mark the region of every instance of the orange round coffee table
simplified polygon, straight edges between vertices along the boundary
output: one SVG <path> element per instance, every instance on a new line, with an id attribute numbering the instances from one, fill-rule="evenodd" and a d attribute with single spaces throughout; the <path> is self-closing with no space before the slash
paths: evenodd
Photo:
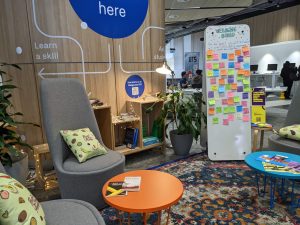
<path id="1" fill-rule="evenodd" d="M 160 224 L 161 216 L 161 210 L 168 210 L 167 223 L 168 224 L 171 206 L 175 204 L 179 201 L 183 194 L 183 185 L 179 179 L 167 173 L 157 171 L 153 170 L 137 170 L 120 174 L 112 178 L 105 183 L 102 190 L 102 194 L 106 203 L 115 208 L 121 211 L 128 212 L 129 214 L 129 225 L 130 223 L 130 213 L 142 213 L 144 220 L 144 224 L 146 224 L 147 217 L 147 213 L 158 212 L 158 224 Z M 140 191 L 136 192 L 128 192 L 127 196 L 123 196 L 105 197 L 106 192 L 107 188 L 109 182 L 123 181 L 126 176 L 141 176 L 141 182 Z"/>

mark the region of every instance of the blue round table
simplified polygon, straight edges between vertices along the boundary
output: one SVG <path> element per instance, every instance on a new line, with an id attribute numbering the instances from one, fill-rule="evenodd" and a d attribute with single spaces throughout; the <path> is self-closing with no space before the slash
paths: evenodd
<path id="1" fill-rule="evenodd" d="M 262 151 L 258 152 L 252 153 L 246 156 L 245 161 L 247 165 L 251 168 L 256 171 L 256 179 L 257 183 L 258 193 L 260 196 L 259 182 L 260 178 L 259 174 L 261 174 L 265 175 L 263 179 L 264 181 L 264 190 L 263 194 L 265 193 L 267 178 L 270 178 L 270 208 L 274 208 L 274 199 L 276 183 L 276 179 L 281 179 L 281 196 L 283 196 L 285 180 L 291 180 L 292 182 L 292 186 L 291 201 L 293 205 L 295 179 L 296 180 L 300 180 L 300 174 L 295 174 L 287 172 L 280 172 L 266 171 L 263 166 L 262 161 L 258 160 L 259 157 L 263 155 L 268 155 L 270 156 L 279 155 L 288 157 L 288 160 L 298 162 L 300 163 L 300 156 L 298 155 L 283 152 L 271 151 Z"/>

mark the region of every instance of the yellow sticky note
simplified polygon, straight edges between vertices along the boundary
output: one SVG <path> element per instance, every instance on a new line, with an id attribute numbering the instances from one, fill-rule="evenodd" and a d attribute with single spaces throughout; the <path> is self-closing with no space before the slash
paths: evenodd
<path id="1" fill-rule="evenodd" d="M 207 50 L 207 55 L 209 56 L 213 56 L 213 50 Z"/>
<path id="2" fill-rule="evenodd" d="M 211 99 L 208 101 L 210 106 L 216 105 L 214 104 L 216 103 L 215 99 Z"/>
<path id="3" fill-rule="evenodd" d="M 207 72 L 207 76 L 210 77 L 214 76 L 213 75 L 213 71 L 212 70 L 208 70 Z"/>
<path id="4" fill-rule="evenodd" d="M 215 69 L 219 69 L 219 63 L 213 63 L 213 67 L 214 71 Z"/>
<path id="5" fill-rule="evenodd" d="M 217 91 L 218 89 L 217 85 L 212 85 L 211 88 L 212 91 Z"/>
<path id="6" fill-rule="evenodd" d="M 236 103 L 240 102 L 240 97 L 239 96 L 235 96 L 234 99 L 235 104 Z"/>
<path id="7" fill-rule="evenodd" d="M 221 77 L 222 76 L 226 76 L 227 74 L 227 70 L 225 69 L 224 69 L 220 70 Z"/>
<path id="8" fill-rule="evenodd" d="M 235 75 L 235 70 L 233 69 L 228 69 L 228 75 Z"/>
<path id="9" fill-rule="evenodd" d="M 233 54 L 228 54 L 228 59 L 232 61 L 235 59 L 235 55 Z"/>
<path id="10" fill-rule="evenodd" d="M 235 54 L 236 56 L 240 56 L 241 54 L 241 50 L 235 50 Z"/>
<path id="11" fill-rule="evenodd" d="M 219 85 L 225 85 L 225 79 L 221 78 L 223 79 L 219 79 Z"/>
<path id="12" fill-rule="evenodd" d="M 243 84 L 250 84 L 250 80 L 248 79 L 244 79 L 243 82 Z"/>
<path id="13" fill-rule="evenodd" d="M 232 83 L 231 86 L 232 91 L 233 90 L 237 90 L 237 83 Z"/>
<path id="14" fill-rule="evenodd" d="M 212 61 L 213 60 L 213 56 L 209 55 L 207 57 L 207 61 Z"/>

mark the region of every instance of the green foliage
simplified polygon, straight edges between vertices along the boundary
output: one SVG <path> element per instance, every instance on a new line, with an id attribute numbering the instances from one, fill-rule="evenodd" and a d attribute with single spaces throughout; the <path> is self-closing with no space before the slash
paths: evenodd
<path id="1" fill-rule="evenodd" d="M 14 64 L 0 63 L 0 74 L 1 78 L 0 85 L 0 160 L 3 165 L 12 166 L 12 158 L 17 158 L 21 156 L 21 152 L 15 146 L 21 146 L 25 147 L 32 148 L 31 146 L 22 141 L 21 137 L 15 130 L 16 126 L 22 124 L 29 124 L 36 125 L 31 123 L 26 123 L 16 120 L 16 117 L 24 115 L 19 112 L 15 112 L 13 105 L 10 99 L 11 99 L 12 95 L 12 91 L 17 88 L 16 86 L 11 84 L 12 80 L 11 79 L 3 80 L 10 76 L 2 69 L 5 67 L 13 67 L 20 70 L 22 69 L 19 66 Z"/>
<path id="2" fill-rule="evenodd" d="M 197 141 L 199 137 L 203 120 L 206 125 L 206 117 L 202 110 L 202 104 L 205 104 L 202 99 L 202 93 L 200 92 L 195 93 L 192 97 L 185 97 L 182 91 L 174 91 L 166 95 L 160 96 L 164 101 L 163 110 L 162 108 L 161 114 L 158 120 L 159 124 L 164 124 L 168 116 L 172 118 L 167 122 L 165 126 L 165 130 L 167 130 L 168 126 L 173 123 L 175 124 L 177 130 L 177 134 L 181 135 L 184 134 L 192 134 L 195 140 Z"/>

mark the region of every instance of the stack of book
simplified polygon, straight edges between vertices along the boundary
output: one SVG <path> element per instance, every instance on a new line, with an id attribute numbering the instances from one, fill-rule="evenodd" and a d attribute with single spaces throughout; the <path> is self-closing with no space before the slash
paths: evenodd
<path id="1" fill-rule="evenodd" d="M 276 172 L 288 172 L 294 174 L 300 174 L 300 163 L 290 160 L 288 157 L 280 155 L 263 155 L 259 157 L 258 156 L 257 160 L 262 161 L 263 166 L 265 170 L 265 171 Z"/>
<path id="2" fill-rule="evenodd" d="M 139 129 L 137 128 L 131 128 L 127 127 L 125 133 L 125 138 L 124 143 L 127 147 L 132 149 L 136 148 L 138 140 L 138 134 Z"/>
<path id="3" fill-rule="evenodd" d="M 127 192 L 135 192 L 140 191 L 141 179 L 141 177 L 125 177 L 124 180 L 125 181 L 121 181 L 109 182 L 106 192 L 106 197 L 121 196 L 125 196 L 129 193 Z"/>
<path id="4" fill-rule="evenodd" d="M 158 138 L 153 136 L 148 136 L 150 137 L 144 137 L 143 140 L 143 145 L 146 146 L 147 146 L 158 143 L 160 142 Z"/>

